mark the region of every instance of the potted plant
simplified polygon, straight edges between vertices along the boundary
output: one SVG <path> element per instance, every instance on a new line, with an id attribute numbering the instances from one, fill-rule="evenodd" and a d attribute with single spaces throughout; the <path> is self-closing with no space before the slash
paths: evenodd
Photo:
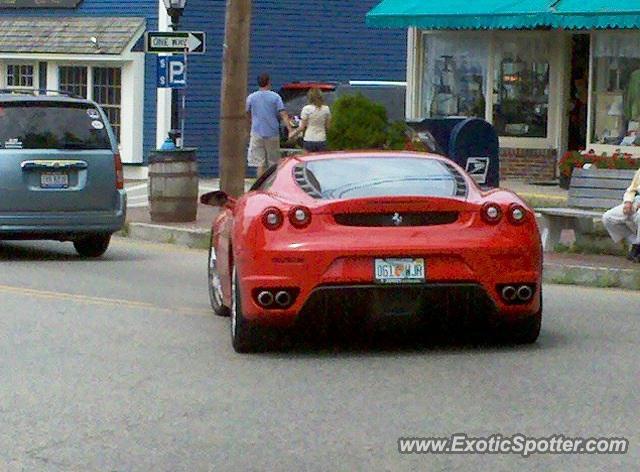
<path id="1" fill-rule="evenodd" d="M 567 191 L 569 187 L 573 170 L 576 167 L 582 167 L 585 162 L 584 156 L 578 151 L 567 151 L 559 161 L 559 170 L 560 174 L 559 181 L 559 186 Z"/>
<path id="2" fill-rule="evenodd" d="M 567 151 L 559 161 L 560 181 L 560 187 L 564 189 L 568 189 L 570 184 L 573 169 L 577 167 L 582 167 L 586 164 L 591 164 L 600 169 L 636 169 L 640 168 L 640 159 L 634 159 L 631 154 L 621 152 L 619 150 L 610 156 L 605 153 L 599 155 L 592 150 L 584 154 L 578 151 Z"/>

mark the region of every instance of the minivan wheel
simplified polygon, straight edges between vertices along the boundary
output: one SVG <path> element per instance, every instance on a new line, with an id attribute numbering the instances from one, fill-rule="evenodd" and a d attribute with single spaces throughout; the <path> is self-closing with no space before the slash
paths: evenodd
<path id="1" fill-rule="evenodd" d="M 74 240 L 73 243 L 76 250 L 81 256 L 95 258 L 102 256 L 107 251 L 111 238 L 111 234 L 97 234 L 93 235 L 85 236 L 79 239 Z"/>

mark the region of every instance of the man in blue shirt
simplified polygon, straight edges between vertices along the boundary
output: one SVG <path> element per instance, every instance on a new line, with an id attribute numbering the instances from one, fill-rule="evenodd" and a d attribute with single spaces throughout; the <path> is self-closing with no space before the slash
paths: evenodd
<path id="1" fill-rule="evenodd" d="M 267 167 L 277 163 L 281 156 L 280 147 L 279 117 L 287 127 L 289 134 L 293 131 L 281 97 L 271 90 L 271 82 L 268 74 L 264 73 L 258 77 L 259 90 L 249 95 L 246 101 L 246 112 L 251 125 L 251 132 L 248 156 L 248 165 L 258 167 L 258 175 L 262 174 Z"/>

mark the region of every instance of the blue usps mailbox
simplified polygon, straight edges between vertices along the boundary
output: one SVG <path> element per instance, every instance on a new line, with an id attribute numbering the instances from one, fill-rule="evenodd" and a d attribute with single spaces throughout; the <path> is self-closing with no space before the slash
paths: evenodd
<path id="1" fill-rule="evenodd" d="M 177 56 L 158 56 L 157 71 L 157 88 L 169 88 L 176 89 L 185 88 L 187 84 L 186 65 L 185 57 L 181 55 Z"/>
<path id="2" fill-rule="evenodd" d="M 500 178 L 499 149 L 499 140 L 494 127 L 484 120 L 475 118 L 434 118 L 408 124 L 417 131 L 427 131 L 432 135 L 438 146 L 437 151 L 454 161 L 463 168 L 483 187 L 493 188 L 499 186 Z"/>

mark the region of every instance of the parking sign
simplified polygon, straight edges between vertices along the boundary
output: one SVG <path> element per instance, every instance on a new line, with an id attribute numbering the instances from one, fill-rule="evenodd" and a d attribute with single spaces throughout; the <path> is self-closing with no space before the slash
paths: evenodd
<path id="1" fill-rule="evenodd" d="M 182 54 L 175 56 L 158 56 L 157 77 L 157 88 L 168 88 L 177 89 L 186 87 L 186 67 L 185 58 Z"/>

